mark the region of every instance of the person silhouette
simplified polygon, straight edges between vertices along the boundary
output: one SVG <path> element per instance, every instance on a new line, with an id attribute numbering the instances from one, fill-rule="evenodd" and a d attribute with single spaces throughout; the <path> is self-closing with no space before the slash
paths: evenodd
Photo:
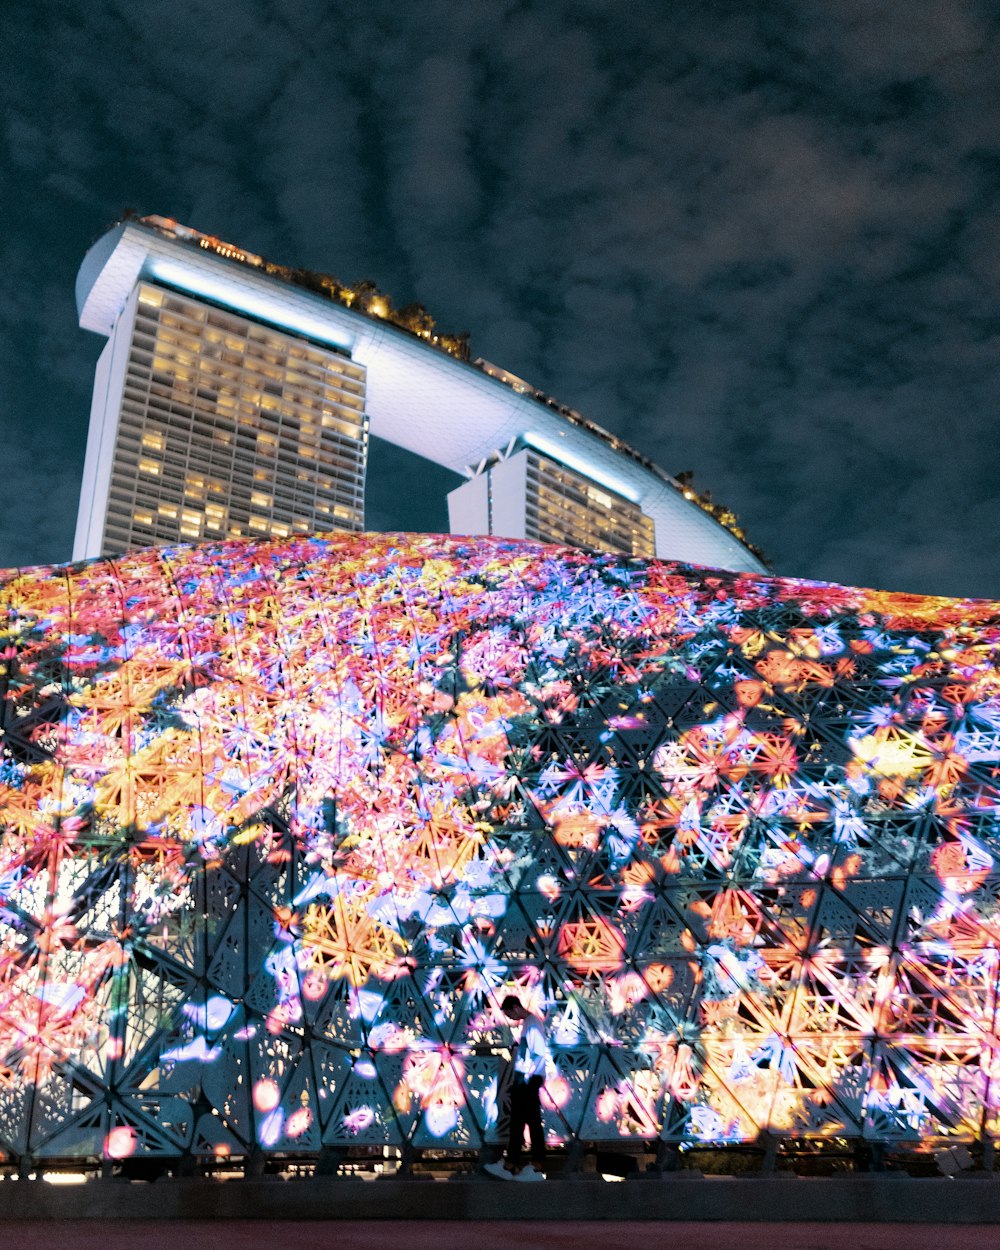
<path id="1" fill-rule="evenodd" d="M 506 995 L 501 1005 L 502 1012 L 512 1024 L 521 1024 L 521 1030 L 513 1062 L 513 1080 L 510 1088 L 509 1115 L 510 1128 L 506 1167 L 502 1160 L 483 1166 L 486 1172 L 497 1179 L 536 1182 L 545 1180 L 545 1139 L 541 1116 L 540 1093 L 547 1074 L 554 1066 L 541 1018 L 529 1010 L 516 995 Z M 530 1164 L 523 1166 L 525 1127 L 530 1132 Z"/>

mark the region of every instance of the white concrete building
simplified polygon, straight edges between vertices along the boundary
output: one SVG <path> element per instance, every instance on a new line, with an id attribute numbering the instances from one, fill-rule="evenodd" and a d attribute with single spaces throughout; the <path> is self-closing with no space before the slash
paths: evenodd
<path id="1" fill-rule="evenodd" d="M 537 538 L 753 572 L 765 567 L 744 542 L 701 506 L 695 496 L 622 441 L 489 362 L 469 362 L 439 350 L 429 329 L 413 333 L 387 322 L 388 301 L 369 300 L 366 313 L 346 305 L 342 287 L 336 299 L 288 280 L 293 275 L 239 249 L 163 218 L 119 223 L 88 251 L 77 279 L 80 325 L 109 337 L 97 368 L 74 558 L 117 553 L 129 547 L 190 539 L 363 528 L 363 490 L 368 432 L 468 477 L 448 498 L 451 532 Z"/>
<path id="2" fill-rule="evenodd" d="M 217 537 L 288 535 L 322 527 L 362 530 L 367 425 L 364 410 L 365 370 L 342 355 L 162 287 L 139 280 L 118 317 L 98 365 L 74 557 L 120 553 L 133 547 Z"/>

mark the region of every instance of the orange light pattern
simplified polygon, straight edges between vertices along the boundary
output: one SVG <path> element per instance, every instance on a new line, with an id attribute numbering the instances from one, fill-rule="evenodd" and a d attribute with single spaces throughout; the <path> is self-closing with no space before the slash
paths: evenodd
<path id="1" fill-rule="evenodd" d="M 356 1143 L 468 1148 L 497 1138 L 497 1050 L 507 1042 L 498 1003 L 512 990 L 545 1014 L 556 1065 L 543 1106 L 550 1140 L 748 1141 L 765 1128 L 782 1135 L 934 1140 L 998 1134 L 1000 881 L 1000 604 L 926 598 L 727 573 L 495 539 L 338 535 L 283 542 L 153 549 L 108 562 L 6 573 L 0 580 L 0 1149 L 9 1157 L 236 1155 Z"/>

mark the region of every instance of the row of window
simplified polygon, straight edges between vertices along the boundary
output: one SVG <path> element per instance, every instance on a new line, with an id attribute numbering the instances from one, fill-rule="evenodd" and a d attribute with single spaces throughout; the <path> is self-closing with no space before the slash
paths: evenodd
<path id="1" fill-rule="evenodd" d="M 130 365 L 134 371 L 149 374 L 176 387 L 197 385 L 205 389 L 232 394 L 242 392 L 286 398 L 308 408 L 315 408 L 325 402 L 341 404 L 349 408 L 359 409 L 363 408 L 364 390 L 360 385 L 352 385 L 337 379 L 330 379 L 326 385 L 301 385 L 287 376 L 272 380 L 253 370 L 235 367 L 223 367 L 196 354 L 176 351 L 160 342 L 155 343 L 138 338 L 132 344 Z"/>
<path id="2" fill-rule="evenodd" d="M 322 528 L 362 529 L 367 420 L 363 411 L 365 371 L 344 357 L 143 283 L 128 364 L 112 472 L 104 547 L 111 555 L 134 545 L 218 536 L 274 535 L 281 538 Z"/>
<path id="3" fill-rule="evenodd" d="M 203 473 L 214 474 L 224 481 L 246 476 L 258 468 L 269 479 L 309 481 L 323 478 L 333 471 L 362 484 L 366 462 L 355 446 L 332 445 L 307 447 L 304 454 L 289 453 L 286 441 L 276 439 L 265 432 L 250 434 L 244 432 L 217 438 L 194 432 L 188 438 L 156 427 L 140 426 L 131 417 L 123 419 L 115 455 L 126 454 L 135 463 L 138 457 L 164 471 L 191 466 Z M 154 467 L 146 470 L 154 474 L 158 471 Z"/>
<path id="4" fill-rule="evenodd" d="M 305 445 L 324 445 L 327 449 L 339 450 L 355 459 L 364 457 L 365 426 L 349 426 L 333 418 L 323 418 L 323 428 L 302 422 L 297 429 L 287 422 L 283 424 L 256 414 L 254 418 L 240 414 L 234 417 L 217 415 L 206 420 L 204 415 L 181 406 L 146 397 L 132 385 L 127 384 L 121 407 L 123 418 L 127 415 L 133 427 L 160 431 L 166 439 L 171 437 L 171 430 L 176 432 L 172 437 L 186 443 L 199 438 L 205 446 L 211 443 L 230 445 L 236 435 L 251 439 L 261 430 L 273 434 L 284 434 L 288 440 L 296 438 Z"/>
<path id="5" fill-rule="evenodd" d="M 149 372 L 130 363 L 125 385 L 136 398 L 148 396 L 153 406 L 167 407 L 177 405 L 210 420 L 217 416 L 232 420 L 242 417 L 281 422 L 285 424 L 314 424 L 324 427 L 332 426 L 337 422 L 348 427 L 360 427 L 364 421 L 364 412 L 359 401 L 335 398 L 311 401 L 281 400 L 250 387 L 228 391 L 205 387 L 198 383 L 179 382 L 170 374 Z"/>
<path id="6" fill-rule="evenodd" d="M 157 473 L 154 465 L 180 467 L 193 462 L 205 470 L 228 477 L 246 468 L 248 460 L 267 461 L 269 476 L 274 476 L 280 466 L 288 473 L 296 471 L 302 462 L 308 462 L 308 471 L 323 473 L 339 470 L 363 481 L 363 461 L 349 448 L 300 444 L 299 449 L 289 448 L 287 440 L 276 440 L 263 433 L 249 435 L 241 433 L 222 440 L 209 442 L 200 438 L 186 441 L 176 438 L 163 438 L 159 432 L 123 428 L 120 432 L 116 454 L 127 454 L 134 465 L 141 456 L 143 472 Z"/>
<path id="7" fill-rule="evenodd" d="M 620 551 L 629 555 L 653 556 L 655 552 L 655 529 L 652 521 L 632 502 L 543 457 L 531 453 L 527 466 L 526 535 L 540 541 L 555 541 Z"/>
<path id="8" fill-rule="evenodd" d="M 364 417 L 362 399 L 329 391 L 317 396 L 304 396 L 296 392 L 269 392 L 254 379 L 245 379 L 239 384 L 220 383 L 217 379 L 206 379 L 198 371 L 184 378 L 165 366 L 162 359 L 154 357 L 152 363 L 134 355 L 129 362 L 128 380 L 140 392 L 195 408 L 210 416 L 217 410 L 221 412 L 245 411 L 252 414 L 259 411 L 290 420 L 319 423 L 322 417 L 336 415 L 348 423 L 360 424 Z"/>
<path id="9" fill-rule="evenodd" d="M 177 347 L 207 361 L 220 361 L 272 377 L 294 377 L 301 385 L 326 384 L 338 380 L 340 385 L 359 388 L 364 380 L 364 370 L 361 365 L 350 364 L 346 357 L 331 355 L 311 366 L 295 358 L 290 345 L 266 351 L 240 333 L 241 327 L 234 321 L 228 331 L 206 330 L 174 317 L 148 315 L 140 307 L 135 323 L 135 339 L 149 345 L 155 339 Z"/>
<path id="10" fill-rule="evenodd" d="M 194 512 L 187 509 L 178 511 L 176 516 L 164 515 L 145 506 L 136 506 L 130 511 L 116 502 L 109 513 L 105 531 L 105 550 L 110 554 L 117 554 L 131 546 L 209 537 L 230 538 L 261 536 L 287 537 L 294 533 L 308 533 L 327 528 L 340 528 L 358 532 L 364 528 L 361 511 L 339 505 L 328 508 L 309 518 L 301 516 L 284 519 L 253 514 L 222 517 Z"/>
<path id="11" fill-rule="evenodd" d="M 364 370 L 334 348 L 321 348 L 233 314 L 229 314 L 199 302 L 148 284 L 141 284 L 137 319 L 161 324 L 171 329 L 188 332 L 198 338 L 211 342 L 220 340 L 232 350 L 243 351 L 275 365 L 283 364 L 286 358 L 295 362 L 295 367 L 312 376 L 322 372 L 335 370 L 363 382 Z"/>
<path id="12" fill-rule="evenodd" d="M 212 497 L 221 500 L 249 500 L 252 493 L 260 493 L 275 501 L 273 506 L 290 506 L 294 499 L 301 507 L 315 499 L 345 499 L 353 502 L 363 497 L 363 484 L 353 472 L 334 469 L 306 477 L 291 479 L 286 475 L 279 479 L 260 469 L 254 469 L 226 480 L 199 471 L 199 466 L 189 463 L 183 466 L 162 466 L 155 462 L 116 457 L 110 490 L 151 500 L 189 498 L 197 501 Z"/>
<path id="13" fill-rule="evenodd" d="M 221 526 L 228 524 L 248 524 L 253 514 L 291 525 L 297 520 L 304 521 L 306 529 L 312 528 L 318 519 L 337 515 L 342 521 L 361 516 L 363 509 L 363 481 L 352 467 L 344 472 L 331 471 L 276 481 L 268 471 L 247 466 L 237 478 L 221 479 L 199 471 L 196 465 L 173 466 L 116 454 L 109 499 L 109 527 L 112 511 L 120 517 L 130 516 L 137 507 L 156 512 L 163 518 L 158 524 L 174 523 L 176 532 L 195 537 L 184 524 L 183 510 L 202 512 Z"/>
<path id="14" fill-rule="evenodd" d="M 126 380 L 124 395 L 136 411 L 148 411 L 155 419 L 172 415 L 185 419 L 188 426 L 194 424 L 208 428 L 234 429 L 239 424 L 262 428 L 315 431 L 324 437 L 345 438 L 353 442 L 363 437 L 366 426 L 364 414 L 351 412 L 328 405 L 314 412 L 295 411 L 293 407 L 284 404 L 278 412 L 265 408 L 246 398 L 230 403 L 227 397 L 206 398 L 196 392 L 189 396 L 154 386 L 146 387 L 130 375 Z"/>

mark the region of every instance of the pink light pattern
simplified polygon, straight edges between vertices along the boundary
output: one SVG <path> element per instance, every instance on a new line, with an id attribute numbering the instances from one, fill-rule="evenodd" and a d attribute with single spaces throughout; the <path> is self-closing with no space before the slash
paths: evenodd
<path id="1" fill-rule="evenodd" d="M 550 1140 L 746 1141 L 760 1133 L 935 1141 L 999 1133 L 997 1001 L 1000 899 L 1000 604 L 910 596 L 707 570 L 509 541 L 396 535 L 328 536 L 292 542 L 149 549 L 112 562 L 7 572 L 0 583 L 0 1148 L 9 1158 L 303 1152 L 350 1143 L 470 1148 L 498 1139 L 498 1051 L 507 1041 L 497 1003 L 512 989 L 544 1012 L 558 1069 L 543 1103 Z"/>

